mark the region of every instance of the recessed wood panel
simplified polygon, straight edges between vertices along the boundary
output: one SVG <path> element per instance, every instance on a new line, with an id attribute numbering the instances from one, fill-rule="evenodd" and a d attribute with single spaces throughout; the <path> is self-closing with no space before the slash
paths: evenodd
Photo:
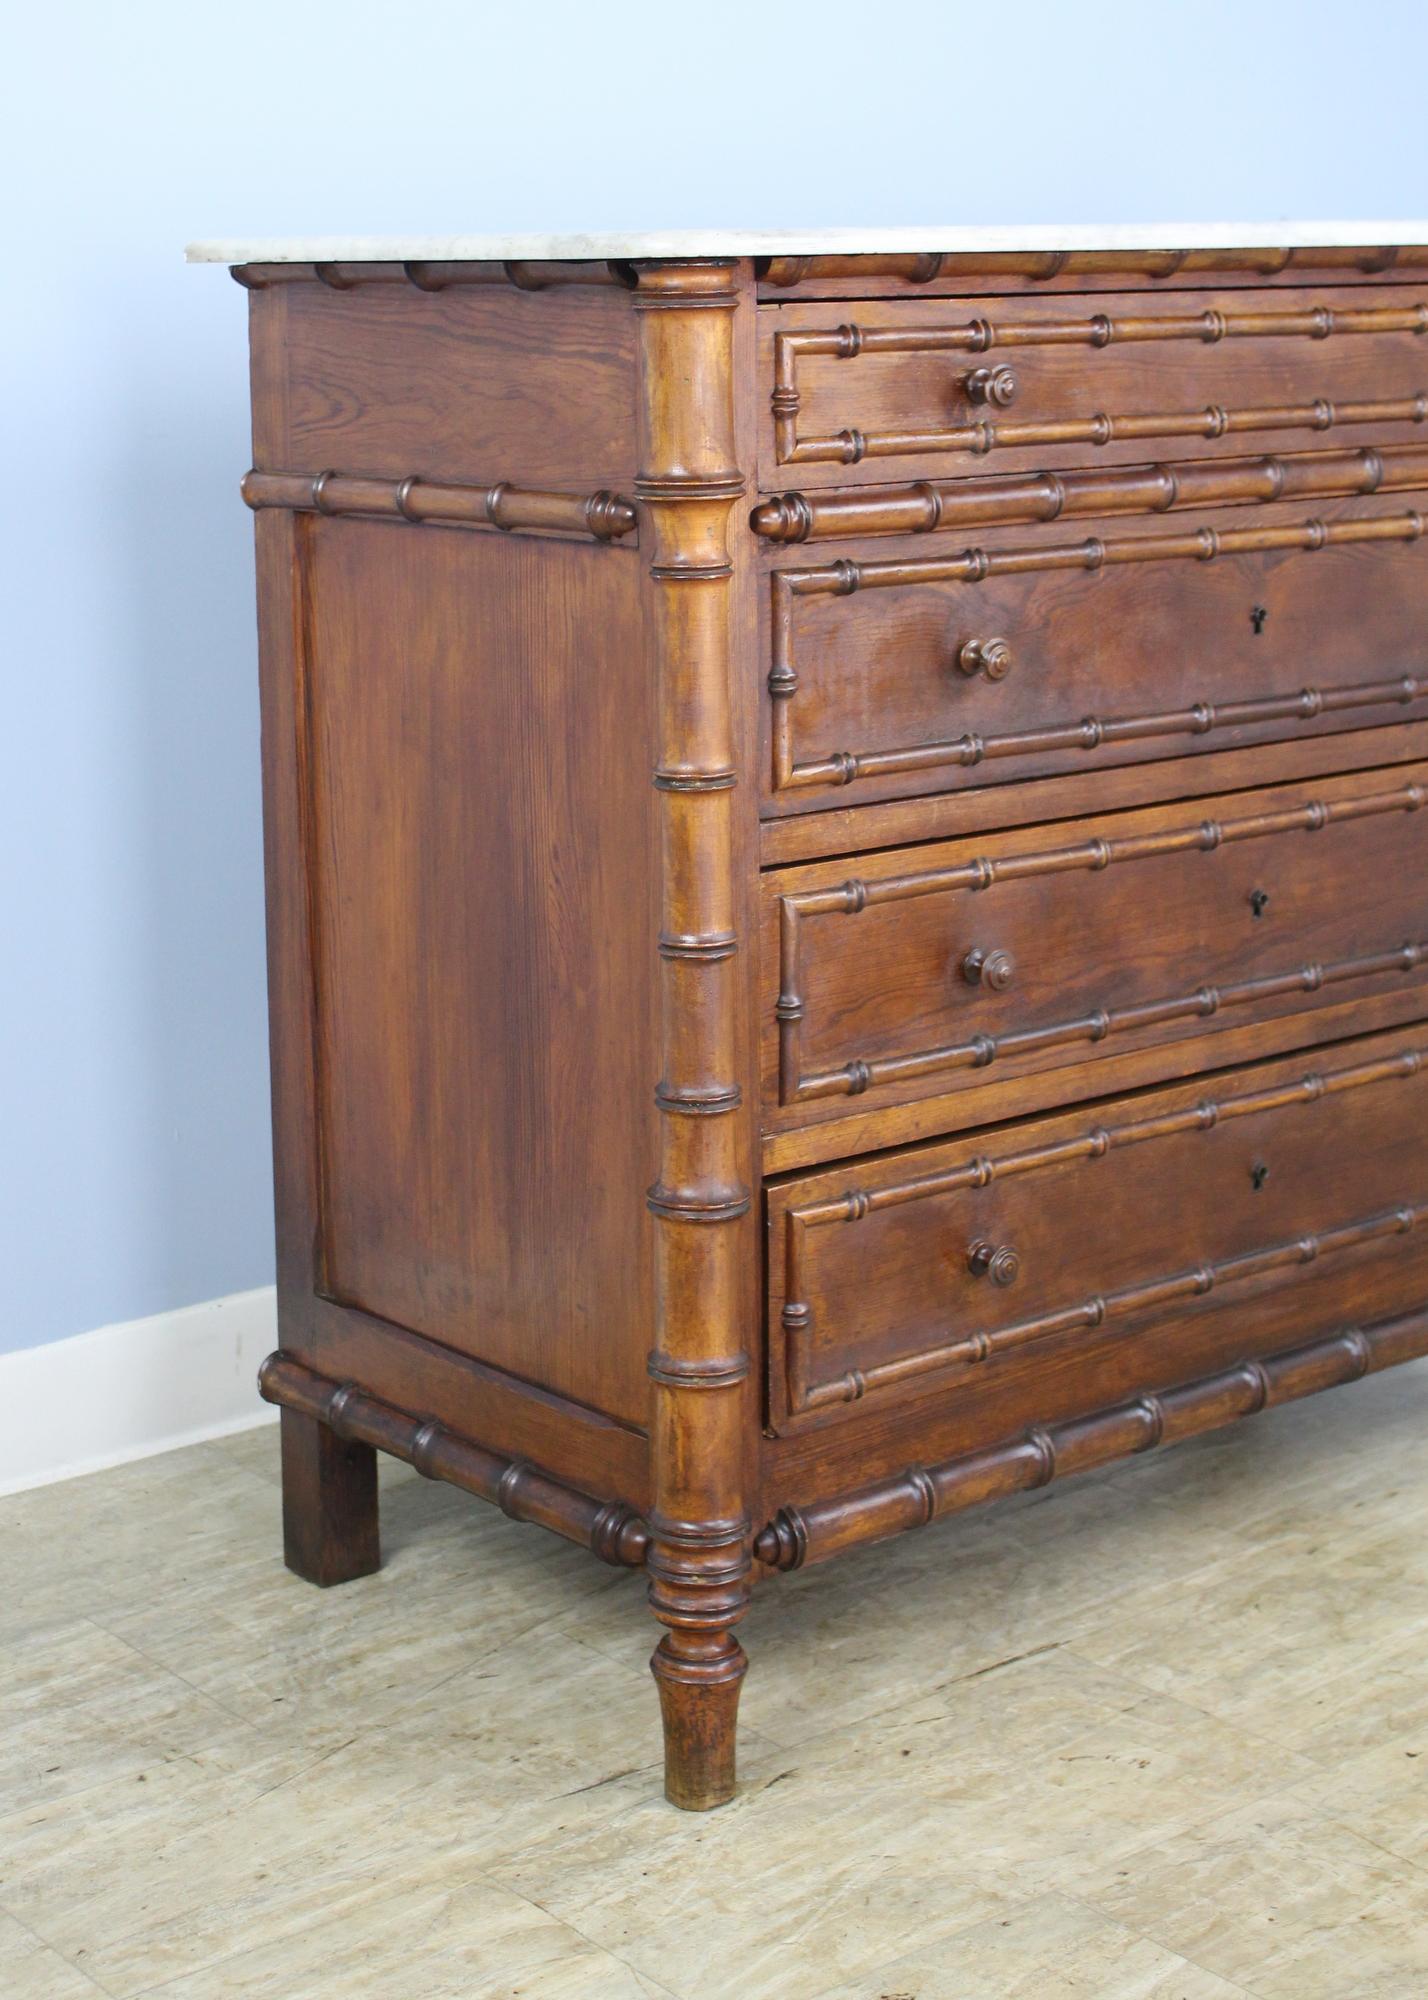
<path id="1" fill-rule="evenodd" d="M 315 945 L 317 1105 L 321 1159 L 321 1286 L 330 1296 L 597 1409 L 638 1422 L 646 1409 L 645 1353 L 652 1310 L 646 1190 L 654 1176 L 654 882 L 650 713 L 636 560 L 621 551 L 334 520 L 306 523 L 309 898 Z"/>

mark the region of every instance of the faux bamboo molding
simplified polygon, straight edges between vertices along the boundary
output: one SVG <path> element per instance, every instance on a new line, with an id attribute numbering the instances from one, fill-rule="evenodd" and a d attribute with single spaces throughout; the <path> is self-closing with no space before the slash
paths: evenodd
<path id="1" fill-rule="evenodd" d="M 795 1103 L 836 1095 L 856 1095 L 882 1082 L 939 1075 L 954 1069 L 983 1068 L 1014 1055 L 1082 1042 L 1098 1044 L 1125 1032 L 1227 1013 L 1239 1007 L 1396 973 L 1411 973 L 1428 961 L 1428 939 L 1337 961 L 1313 962 L 1245 981 L 1206 985 L 1134 1006 L 1099 1010 L 1043 1027 L 998 1035 L 977 1035 L 966 1042 L 884 1059 L 854 1060 L 836 1070 L 799 1075 L 796 1035 L 803 1008 L 795 990 L 780 993 L 776 1011 L 780 1026 L 781 1080 L 786 1060 L 793 1086 L 781 1089 L 780 1102 Z"/>
<path id="2" fill-rule="evenodd" d="M 241 481 L 242 498 L 254 510 L 266 507 L 445 527 L 586 537 L 612 543 L 634 532 L 638 517 L 632 503 L 607 490 L 581 495 L 518 488 L 503 480 L 487 486 L 431 482 L 412 475 L 393 481 L 327 471 L 314 475 L 251 469 Z"/>
<path id="3" fill-rule="evenodd" d="M 575 261 L 510 260 L 506 261 L 435 261 L 323 263 L 253 263 L 231 267 L 231 276 L 247 290 L 261 290 L 287 283 L 320 283 L 340 292 L 372 284 L 407 284 L 420 291 L 434 292 L 464 286 L 505 284 L 521 290 L 536 291 L 564 285 L 629 286 L 634 282 L 628 266 L 607 260 Z"/>
<path id="4" fill-rule="evenodd" d="M 1294 270 L 1340 270 L 1371 275 L 1428 265 L 1428 249 L 1416 246 L 1386 246 L 1369 249 L 1354 247 L 1187 250 L 834 254 L 775 257 L 760 263 L 760 278 L 771 286 L 792 289 L 800 284 L 846 278 L 893 278 L 917 288 L 944 279 L 980 277 L 1022 278 L 1046 282 L 1062 277 L 1124 275 L 1162 280 L 1194 272 L 1240 273 L 1269 278 Z"/>
<path id="5" fill-rule="evenodd" d="M 800 284 L 852 276 L 897 278 L 914 287 L 954 277 L 1006 277 L 1048 282 L 1059 277 L 1125 275 L 1161 279 L 1200 272 L 1238 273 L 1271 278 L 1293 270 L 1344 271 L 1371 276 L 1428 265 L 1428 249 L 1415 246 L 1387 246 L 1374 249 L 1347 248 L 1195 251 L 818 255 L 757 259 L 758 278 L 772 286 L 791 290 Z M 380 262 L 251 262 L 231 267 L 232 278 L 247 289 L 259 290 L 282 284 L 318 282 L 342 291 L 369 284 L 402 283 L 427 291 L 474 285 L 507 285 L 532 292 L 558 286 L 632 286 L 636 281 L 631 264 L 620 259 L 528 260 L 416 260 Z"/>
<path id="6" fill-rule="evenodd" d="M 1211 440 L 1235 434 L 1298 430 L 1322 433 L 1341 427 L 1423 421 L 1428 415 L 1428 395 L 1420 391 L 1411 397 L 1334 403 L 1322 398 L 1306 403 L 1274 406 L 1248 405 L 1233 409 L 1213 404 L 1200 409 L 1113 414 L 1099 411 L 1088 416 L 1060 419 L 991 422 L 907 431 L 862 431 L 855 428 L 799 439 L 788 428 L 788 449 L 778 448 L 779 464 L 826 462 L 856 464 L 869 457 L 914 456 L 928 452 L 961 451 L 984 456 L 995 450 L 1077 444 L 1099 447 L 1128 440 L 1155 440 L 1178 437 Z M 775 404 L 776 422 L 792 426 L 797 406 L 787 401 Z"/>
<path id="7" fill-rule="evenodd" d="M 858 1400 L 868 1392 L 946 1369 L 982 1364 L 1059 1334 L 1094 1330 L 1140 1313 L 1169 1306 L 1304 1264 L 1324 1262 L 1351 1249 L 1410 1232 L 1428 1215 L 1428 1204 L 1419 1203 L 1357 1218 L 1339 1227 L 1276 1242 L 1237 1256 L 1160 1274 L 1122 1290 L 1097 1295 L 1056 1312 L 1048 1312 L 985 1333 L 952 1340 L 885 1366 L 850 1372 L 836 1381 L 811 1386 L 790 1406 L 792 1415 L 837 1403 Z M 801 1346 L 806 1351 L 807 1315 L 796 1323 Z M 790 1365 L 790 1387 L 802 1383 L 801 1369 Z M 801 1352 L 791 1362 L 806 1358 Z"/>
<path id="8" fill-rule="evenodd" d="M 747 1659 L 733 1631 L 748 1605 L 752 1530 L 742 1472 L 751 1359 L 743 1344 L 739 1223 L 752 1199 L 740 1176 L 734 845 L 729 530 L 744 484 L 735 453 L 733 329 L 739 298 L 732 265 L 704 262 L 640 266 L 634 302 L 640 327 L 641 457 L 635 492 L 649 512 L 658 669 L 659 752 L 654 780 L 662 801 L 661 958 L 663 1009 L 659 1178 L 648 1199 L 656 1224 L 656 1346 L 650 1357 L 652 1491 L 647 1561 L 652 1609 L 668 1631 L 651 1659 L 666 1723 L 666 1792 L 672 1802 L 694 1810 L 719 1805 L 733 1793 L 735 1720 Z"/>
<path id="9" fill-rule="evenodd" d="M 900 588 L 932 583 L 975 583 L 991 577 L 1060 569 L 1094 570 L 1122 563 L 1179 560 L 1210 561 L 1222 556 L 1279 550 L 1310 553 L 1335 546 L 1378 541 L 1415 542 L 1424 534 L 1424 515 L 1411 511 L 1238 528 L 1203 526 L 1175 532 L 962 551 L 945 557 L 854 562 L 844 559 L 817 568 L 777 570 L 772 577 L 771 749 L 773 790 L 848 784 L 860 777 L 979 764 L 986 760 L 1066 748 L 1094 752 L 1109 744 L 1161 736 L 1209 734 L 1217 729 L 1281 720 L 1310 719 L 1344 709 L 1411 703 L 1422 694 L 1425 684 L 1412 674 L 1370 683 L 1304 688 L 1283 696 L 1110 718 L 1086 717 L 1063 724 L 1002 733 L 967 733 L 953 740 L 871 752 L 838 751 L 800 762 L 795 752 L 792 707 L 801 682 L 792 657 L 793 599 L 815 595 L 845 596 L 862 589 Z"/>
<path id="10" fill-rule="evenodd" d="M 1210 1430 L 1263 1410 L 1428 1354 L 1428 1312 L 1416 1312 L 1333 1334 L 1290 1351 L 1248 1360 L 1200 1380 L 1049 1427 L 1036 1426 L 1000 1444 L 929 1467 L 911 1466 L 897 1476 L 807 1507 L 785 1506 L 759 1534 L 754 1547 L 760 1562 L 787 1571 L 861 1544 L 881 1540 L 981 1502 L 1001 1498 Z"/>
<path id="11" fill-rule="evenodd" d="M 1097 313 L 1077 318 L 1023 319 L 1004 324 L 982 317 L 947 327 L 862 326 L 852 322 L 826 329 L 779 331 L 774 336 L 774 384 L 771 400 L 778 463 L 857 463 L 866 458 L 955 450 L 984 455 L 998 448 L 1083 444 L 1099 447 L 1124 440 L 1175 437 L 1219 438 L 1236 432 L 1301 429 L 1322 432 L 1344 425 L 1426 420 L 1428 397 L 1334 404 L 1322 398 L 1291 405 L 1110 414 L 1102 411 L 1083 417 L 982 421 L 904 431 L 863 431 L 855 427 L 800 436 L 798 365 L 807 356 L 852 361 L 866 356 L 949 353 L 982 354 L 995 350 L 1080 346 L 1101 350 L 1111 345 L 1300 338 L 1322 342 L 1339 336 L 1428 333 L 1428 303 L 1334 308 L 1323 305 L 1251 310 L 1223 309 L 1146 315 Z"/>
<path id="12" fill-rule="evenodd" d="M 1138 1005 L 1109 1009 L 1026 1030 L 973 1036 L 964 1042 L 882 1058 L 856 1059 L 832 1071 L 802 1072 L 800 1042 L 804 1010 L 800 964 L 801 925 L 805 920 L 833 914 L 853 916 L 867 909 L 935 894 L 982 891 L 996 883 L 1081 871 L 1102 872 L 1113 864 L 1195 852 L 1210 853 L 1225 845 L 1293 833 L 1318 832 L 1330 826 L 1391 813 L 1418 811 L 1426 801 L 1423 786 L 1413 782 L 1387 791 L 1220 820 L 1195 819 L 1157 834 L 1093 840 L 1069 847 L 971 861 L 870 882 L 854 877 L 839 887 L 790 893 L 779 898 L 780 981 L 776 1008 L 780 1047 L 780 1101 L 786 1104 L 839 1095 L 857 1095 L 881 1083 L 969 1068 L 986 1068 L 1014 1054 L 1082 1041 L 1099 1044 L 1118 1034 L 1183 1018 L 1206 1017 L 1269 998 L 1401 971 L 1409 974 L 1428 961 L 1428 939 L 1328 963 L 1301 964 L 1279 973 L 1218 986 L 1207 985 Z"/>
<path id="13" fill-rule="evenodd" d="M 1274 1245 L 1218 1265 L 1202 1263 L 1183 1271 L 1163 1274 L 1124 1292 L 1099 1296 L 990 1334 L 955 1338 L 877 1365 L 816 1382 L 810 1373 L 812 1318 L 802 1271 L 807 1233 L 814 1228 L 857 1223 L 870 1214 L 1080 1160 L 1102 1159 L 1112 1150 L 1210 1130 L 1228 1121 L 1316 1103 L 1324 1097 L 1417 1077 L 1426 1051 L 1413 1047 L 1390 1057 L 1341 1069 L 1310 1072 L 1292 1082 L 1218 1099 L 1207 1098 L 1183 1109 L 1113 1125 L 1096 1125 L 1074 1137 L 1043 1144 L 1030 1151 L 976 1156 L 953 1169 L 788 1209 L 784 1218 L 785 1303 L 782 1312 L 789 1412 L 796 1416 L 946 1370 L 979 1365 L 998 1352 L 1058 1333 L 1101 1326 L 1109 1319 L 1210 1291 L 1214 1287 L 1413 1228 L 1426 1211 L 1422 1204 L 1404 1203 L 1380 1216 L 1358 1219 L 1341 1229 Z"/>
<path id="14" fill-rule="evenodd" d="M 874 487 L 786 493 L 765 498 L 749 516 L 754 534 L 782 544 L 856 536 L 926 534 L 968 527 L 1048 522 L 1064 517 L 1163 513 L 1186 508 L 1369 495 L 1428 486 L 1428 444 L 1373 448 L 1349 448 L 1287 456 L 1275 455 L 1000 475 Z"/>
<path id="15" fill-rule="evenodd" d="M 603 1502 L 579 1492 L 536 1467 L 489 1450 L 455 1434 L 437 1422 L 410 1415 L 346 1383 L 330 1379 L 279 1350 L 263 1361 L 258 1378 L 259 1393 L 268 1401 L 322 1422 L 340 1438 L 360 1440 L 410 1463 L 423 1476 L 455 1485 L 499 1506 L 510 1518 L 539 1525 L 587 1548 L 611 1565 L 637 1567 L 644 1563 L 648 1537 L 637 1511 L 621 1502 Z"/>

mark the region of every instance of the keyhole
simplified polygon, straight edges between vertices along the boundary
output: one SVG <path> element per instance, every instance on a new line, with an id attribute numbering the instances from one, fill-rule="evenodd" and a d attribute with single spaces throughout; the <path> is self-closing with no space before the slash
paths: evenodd
<path id="1" fill-rule="evenodd" d="M 1251 1167 L 1250 1172 L 1253 1189 L 1258 1192 L 1263 1189 L 1269 1177 L 1270 1171 L 1269 1166 L 1262 1162 L 1256 1162 Z"/>
<path id="2" fill-rule="evenodd" d="M 1269 894 L 1261 889 L 1255 889 L 1250 892 L 1249 899 L 1253 917 L 1257 919 L 1261 918 L 1269 902 Z"/>
<path id="3" fill-rule="evenodd" d="M 1265 623 L 1269 614 L 1267 608 L 1259 605 L 1252 607 L 1250 614 L 1254 634 L 1259 637 L 1263 632 Z"/>

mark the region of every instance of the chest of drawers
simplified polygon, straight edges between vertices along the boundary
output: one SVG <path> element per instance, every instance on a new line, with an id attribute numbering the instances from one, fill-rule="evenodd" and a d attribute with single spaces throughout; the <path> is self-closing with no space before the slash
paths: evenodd
<path id="1" fill-rule="evenodd" d="M 562 244 L 212 246 L 250 291 L 262 682 L 281 1340 L 261 1387 L 282 1408 L 286 1559 L 324 1585 L 377 1566 L 377 1448 L 649 1575 L 670 1799 L 698 1809 L 731 1795 L 744 1608 L 784 1570 L 1428 1352 L 1428 230 L 1105 248 L 1099 239 Z"/>

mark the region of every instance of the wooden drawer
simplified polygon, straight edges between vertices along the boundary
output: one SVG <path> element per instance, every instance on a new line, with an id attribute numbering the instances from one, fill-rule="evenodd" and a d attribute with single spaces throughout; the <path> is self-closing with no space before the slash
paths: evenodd
<path id="1" fill-rule="evenodd" d="M 1327 441 L 1381 440 L 1428 416 L 1428 304 L 1410 287 L 1181 293 L 1169 299 L 1135 292 L 1030 302 L 1014 298 L 764 306 L 760 311 L 764 379 L 768 384 L 761 485 L 784 485 L 795 467 L 798 484 L 1017 467 L 1203 451 L 1207 443 L 1303 445 Z"/>
<path id="2" fill-rule="evenodd" d="M 1428 642 L 1421 613 L 1428 584 L 1428 539 L 1418 493 L 1338 501 L 1312 512 L 1288 506 L 1223 510 L 1154 528 L 1112 525 L 1101 533 L 1052 528 L 988 530 L 980 545 L 928 551 L 927 538 L 876 545 L 869 556 L 772 566 L 766 586 L 764 729 L 765 812 L 783 814 L 1198 753 L 1428 715 Z"/>
<path id="3" fill-rule="evenodd" d="M 1323 1315 L 1349 1325 L 1421 1304 L 1428 1291 L 1428 1033 L 1419 1027 L 958 1139 L 790 1179 L 768 1188 L 770 1417 L 778 1430 L 913 1397 L 988 1401 L 989 1435 L 1001 1435 L 1033 1413 L 1063 1413 L 1190 1377 L 1229 1346 L 1250 1354 L 1306 1337 Z"/>
<path id="4" fill-rule="evenodd" d="M 1076 1064 L 1428 983 L 1428 810 L 1428 764 L 1416 764 L 768 872 L 762 882 L 761 991 L 763 1084 L 770 1130 L 870 1108 Z"/>

